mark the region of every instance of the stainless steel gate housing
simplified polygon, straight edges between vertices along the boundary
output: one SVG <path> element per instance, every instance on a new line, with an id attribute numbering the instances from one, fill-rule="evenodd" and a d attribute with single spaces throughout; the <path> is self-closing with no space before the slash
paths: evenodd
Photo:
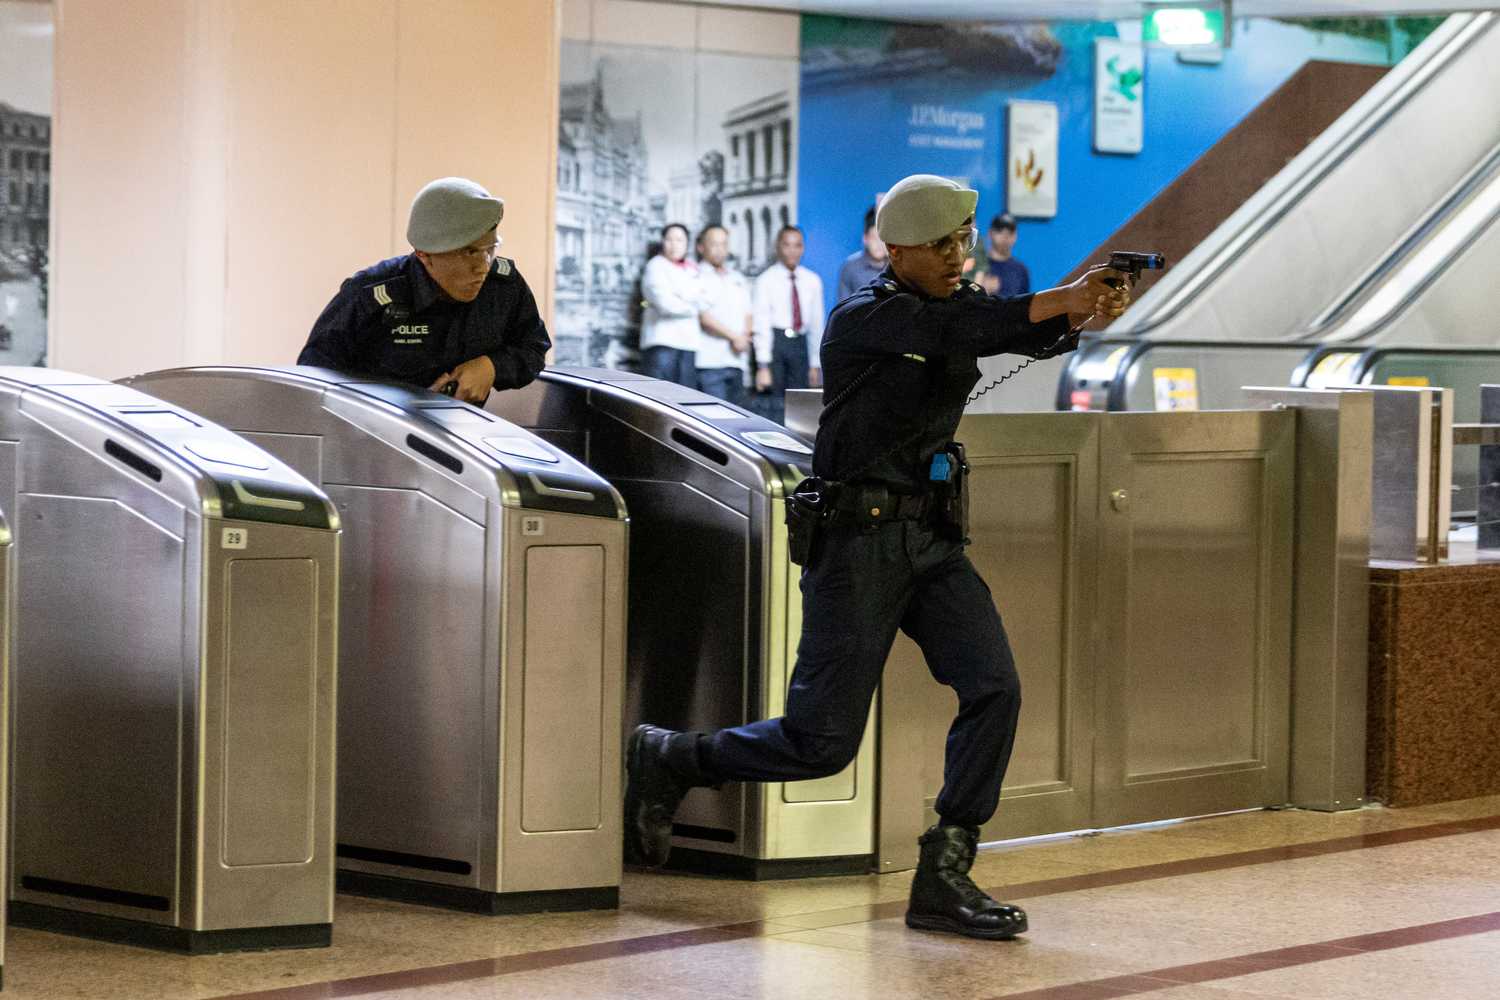
<path id="1" fill-rule="evenodd" d="M 12 569 L 12 536 L 9 525 L 4 516 L 0 513 L 0 845 L 7 845 L 9 841 L 8 807 L 10 760 L 10 699 L 11 653 L 13 626 L 10 612 L 14 596 L 14 579 Z M 3 983 L 3 968 L 6 919 L 5 908 L 0 906 L 0 983 Z M 0 885 L 7 884 L 9 850 L 0 850 Z"/>
<path id="2" fill-rule="evenodd" d="M 681 729 L 714 729 L 781 714 L 801 628 L 799 574 L 787 557 L 783 498 L 812 467 L 809 441 L 706 394 L 624 371 L 555 367 L 525 389 L 493 394 L 486 407 L 567 450 L 615 484 L 630 505 L 632 529 L 627 723 L 645 721 Z M 756 878 L 867 871 L 872 861 L 875 784 L 873 739 L 867 737 L 852 765 L 836 776 L 815 781 L 726 786 L 691 790 L 677 815 L 672 865 L 720 870 Z"/>
<path id="3" fill-rule="evenodd" d="M 1282 411 L 1223 411 L 1190 413 L 971 414 L 958 427 L 972 467 L 971 560 L 994 591 L 1021 673 L 1024 707 L 998 813 L 982 831 L 983 839 L 1003 839 L 1284 804 L 1288 801 L 1296 414 Z M 886 872 L 914 866 L 917 834 L 936 817 L 932 807 L 943 781 L 944 737 L 955 708 L 951 693 L 934 683 L 915 643 L 898 636 L 881 685 L 880 867 Z"/>
<path id="4" fill-rule="evenodd" d="M 15 923 L 188 951 L 328 945 L 333 912 L 333 708 L 338 572 L 338 520 L 326 497 L 290 468 L 247 442 L 190 412 L 119 385 L 42 368 L 0 368 L 0 508 L 12 513 L 16 552 L 13 850 L 9 907 Z"/>
<path id="5" fill-rule="evenodd" d="M 446 396 L 312 368 L 194 368 L 139 375 L 130 383 L 212 416 L 278 456 L 324 488 L 338 507 L 345 530 L 339 697 L 338 881 L 340 889 L 489 913 L 617 906 L 621 866 L 620 781 L 626 522 L 619 494 L 581 464 L 509 422 Z"/>

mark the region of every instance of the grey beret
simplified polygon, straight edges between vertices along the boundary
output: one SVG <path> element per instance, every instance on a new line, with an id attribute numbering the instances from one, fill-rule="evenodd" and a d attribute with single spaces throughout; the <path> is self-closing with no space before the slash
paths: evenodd
<path id="1" fill-rule="evenodd" d="M 432 253 L 439 253 L 460 248 L 472 243 L 498 224 L 503 216 L 504 202 L 494 197 L 479 184 L 465 178 L 447 177 L 430 182 L 416 195 L 411 207 L 406 239 L 414 249 Z"/>
<path id="2" fill-rule="evenodd" d="M 900 246 L 916 246 L 940 239 L 956 230 L 975 214 L 978 196 L 977 191 L 964 188 L 955 182 L 937 175 L 917 174 L 902 179 L 886 193 L 877 210 L 876 226 L 879 237 L 885 244 Z"/>

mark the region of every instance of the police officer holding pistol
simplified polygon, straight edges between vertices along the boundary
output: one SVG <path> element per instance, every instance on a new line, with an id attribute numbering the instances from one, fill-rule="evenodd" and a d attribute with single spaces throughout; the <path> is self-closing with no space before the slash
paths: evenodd
<path id="1" fill-rule="evenodd" d="M 952 438 L 979 375 L 976 358 L 1005 353 L 1046 358 L 1075 348 L 1078 329 L 1095 314 L 1118 316 L 1130 301 L 1124 273 L 1098 266 L 1070 285 L 1010 299 L 995 299 L 961 276 L 965 257 L 974 248 L 977 193 L 941 177 L 915 174 L 892 187 L 877 211 L 878 236 L 889 246 L 889 265 L 880 277 L 834 309 L 821 350 L 825 395 L 810 478 L 789 501 L 788 519 L 802 568 L 803 628 L 784 716 L 710 733 L 674 732 L 644 724 L 632 732 L 627 749 L 626 858 L 633 863 L 658 866 L 668 860 L 672 815 L 689 787 L 732 781 L 789 781 L 830 776 L 851 763 L 861 741 L 872 698 L 898 627 L 917 642 L 936 681 L 954 689 L 960 706 L 947 738 L 943 789 L 935 804 L 939 822 L 923 834 L 906 919 L 909 927 L 986 939 L 1008 939 L 1028 929 L 1023 910 L 991 899 L 969 878 L 980 827 L 993 816 L 1011 753 L 1020 705 L 1019 681 L 1008 640 L 988 589 L 965 554 L 962 451 Z"/>
<path id="2" fill-rule="evenodd" d="M 491 389 L 519 388 L 531 382 L 542 368 L 551 343 L 530 289 L 510 259 L 498 255 L 498 230 L 505 204 L 472 180 L 448 176 L 427 184 L 412 202 L 406 236 L 414 252 L 380 262 L 349 277 L 315 323 L 297 363 L 380 377 L 448 393 L 468 403 L 482 404 Z"/>

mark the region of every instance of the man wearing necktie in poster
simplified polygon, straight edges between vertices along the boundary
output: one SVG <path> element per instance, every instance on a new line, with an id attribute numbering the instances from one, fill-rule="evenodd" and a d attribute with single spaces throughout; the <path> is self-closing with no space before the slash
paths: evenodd
<path id="1" fill-rule="evenodd" d="M 776 234 L 776 261 L 756 278 L 753 298 L 755 373 L 755 391 L 767 400 L 766 415 L 777 423 L 784 422 L 784 399 L 786 390 L 822 386 L 820 355 L 824 324 L 823 289 L 819 275 L 800 265 L 805 249 L 803 233 L 797 226 L 786 225 Z"/>

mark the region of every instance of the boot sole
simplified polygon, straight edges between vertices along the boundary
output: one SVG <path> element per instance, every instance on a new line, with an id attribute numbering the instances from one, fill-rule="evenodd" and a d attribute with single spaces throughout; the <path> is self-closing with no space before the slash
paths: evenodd
<path id="1" fill-rule="evenodd" d="M 1029 929 L 1025 919 L 1016 927 L 1003 930 L 989 930 L 973 928 L 947 917 L 906 913 L 905 924 L 911 929 L 952 934 L 984 940 L 1010 940 Z"/>

